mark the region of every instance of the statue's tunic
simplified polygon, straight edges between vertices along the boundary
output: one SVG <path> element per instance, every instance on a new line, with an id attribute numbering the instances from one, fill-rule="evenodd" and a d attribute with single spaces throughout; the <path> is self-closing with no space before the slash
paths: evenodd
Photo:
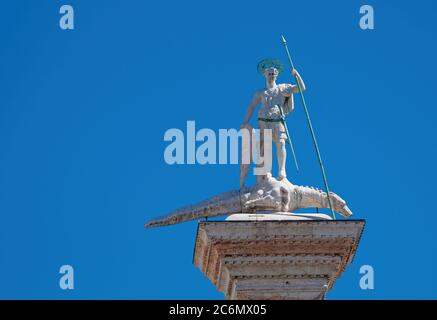
<path id="1" fill-rule="evenodd" d="M 285 128 L 282 122 L 280 121 L 281 117 L 279 106 L 281 106 L 285 115 L 293 110 L 293 90 L 294 86 L 290 84 L 278 84 L 276 87 L 260 91 L 262 106 L 258 113 L 258 124 L 260 130 L 268 129 L 272 129 L 272 140 L 277 143 L 281 139 L 287 139 Z M 262 133 L 260 137 L 264 137 Z"/>

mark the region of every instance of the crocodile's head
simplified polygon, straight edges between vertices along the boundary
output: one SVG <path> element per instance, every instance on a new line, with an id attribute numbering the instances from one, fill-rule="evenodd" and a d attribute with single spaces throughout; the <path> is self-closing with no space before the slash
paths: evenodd
<path id="1" fill-rule="evenodd" d="M 348 219 L 351 215 L 352 217 L 352 212 L 348 207 L 343 199 L 336 194 L 332 192 L 330 192 L 330 199 L 331 199 L 334 210 L 344 217 Z"/>

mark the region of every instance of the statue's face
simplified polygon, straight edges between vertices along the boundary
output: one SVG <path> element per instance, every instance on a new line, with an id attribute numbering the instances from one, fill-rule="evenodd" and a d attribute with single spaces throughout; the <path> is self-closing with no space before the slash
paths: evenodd
<path id="1" fill-rule="evenodd" d="M 269 68 L 265 70 L 264 75 L 266 79 L 268 82 L 272 82 L 276 81 L 276 80 L 278 76 L 278 70 L 275 68 Z"/>

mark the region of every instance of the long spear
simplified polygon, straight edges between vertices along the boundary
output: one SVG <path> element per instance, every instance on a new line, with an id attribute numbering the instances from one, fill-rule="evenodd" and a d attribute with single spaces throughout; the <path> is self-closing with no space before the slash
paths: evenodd
<path id="1" fill-rule="evenodd" d="M 302 88 L 297 76 L 295 76 L 304 109 L 306 116 L 308 125 L 311 133 L 315 148 L 319 163 L 327 195 L 328 202 L 331 213 L 334 220 L 336 219 L 334 211 L 332 205 L 329 193 L 329 189 L 321 157 L 314 131 L 311 122 L 309 113 L 306 104 Z M 287 44 L 286 39 L 282 35 L 282 41 L 288 57 L 289 62 L 292 68 L 295 69 Z"/>

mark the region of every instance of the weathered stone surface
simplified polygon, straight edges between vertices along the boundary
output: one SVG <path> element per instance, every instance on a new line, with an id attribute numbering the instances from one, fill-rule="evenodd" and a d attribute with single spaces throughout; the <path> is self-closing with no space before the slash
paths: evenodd
<path id="1" fill-rule="evenodd" d="M 304 220 L 300 221 L 225 221 L 199 222 L 193 262 L 228 299 L 323 299 L 327 291 L 331 289 L 337 279 L 352 260 L 356 250 L 365 224 L 364 220 Z"/>
<path id="2" fill-rule="evenodd" d="M 246 214 L 264 214 L 291 213 L 298 209 L 309 208 L 330 208 L 329 202 L 331 202 L 333 210 L 346 218 L 351 216 L 352 212 L 342 198 L 333 192 L 329 192 L 329 199 L 327 193 L 311 187 L 299 186 L 293 184 L 285 178 L 279 182 L 275 178 L 262 176 L 264 178 L 258 178 L 255 186 L 245 188 L 223 193 L 196 204 L 183 207 L 172 212 L 165 216 L 148 221 L 145 225 L 146 228 L 165 226 L 203 218 L 245 213 Z"/>

